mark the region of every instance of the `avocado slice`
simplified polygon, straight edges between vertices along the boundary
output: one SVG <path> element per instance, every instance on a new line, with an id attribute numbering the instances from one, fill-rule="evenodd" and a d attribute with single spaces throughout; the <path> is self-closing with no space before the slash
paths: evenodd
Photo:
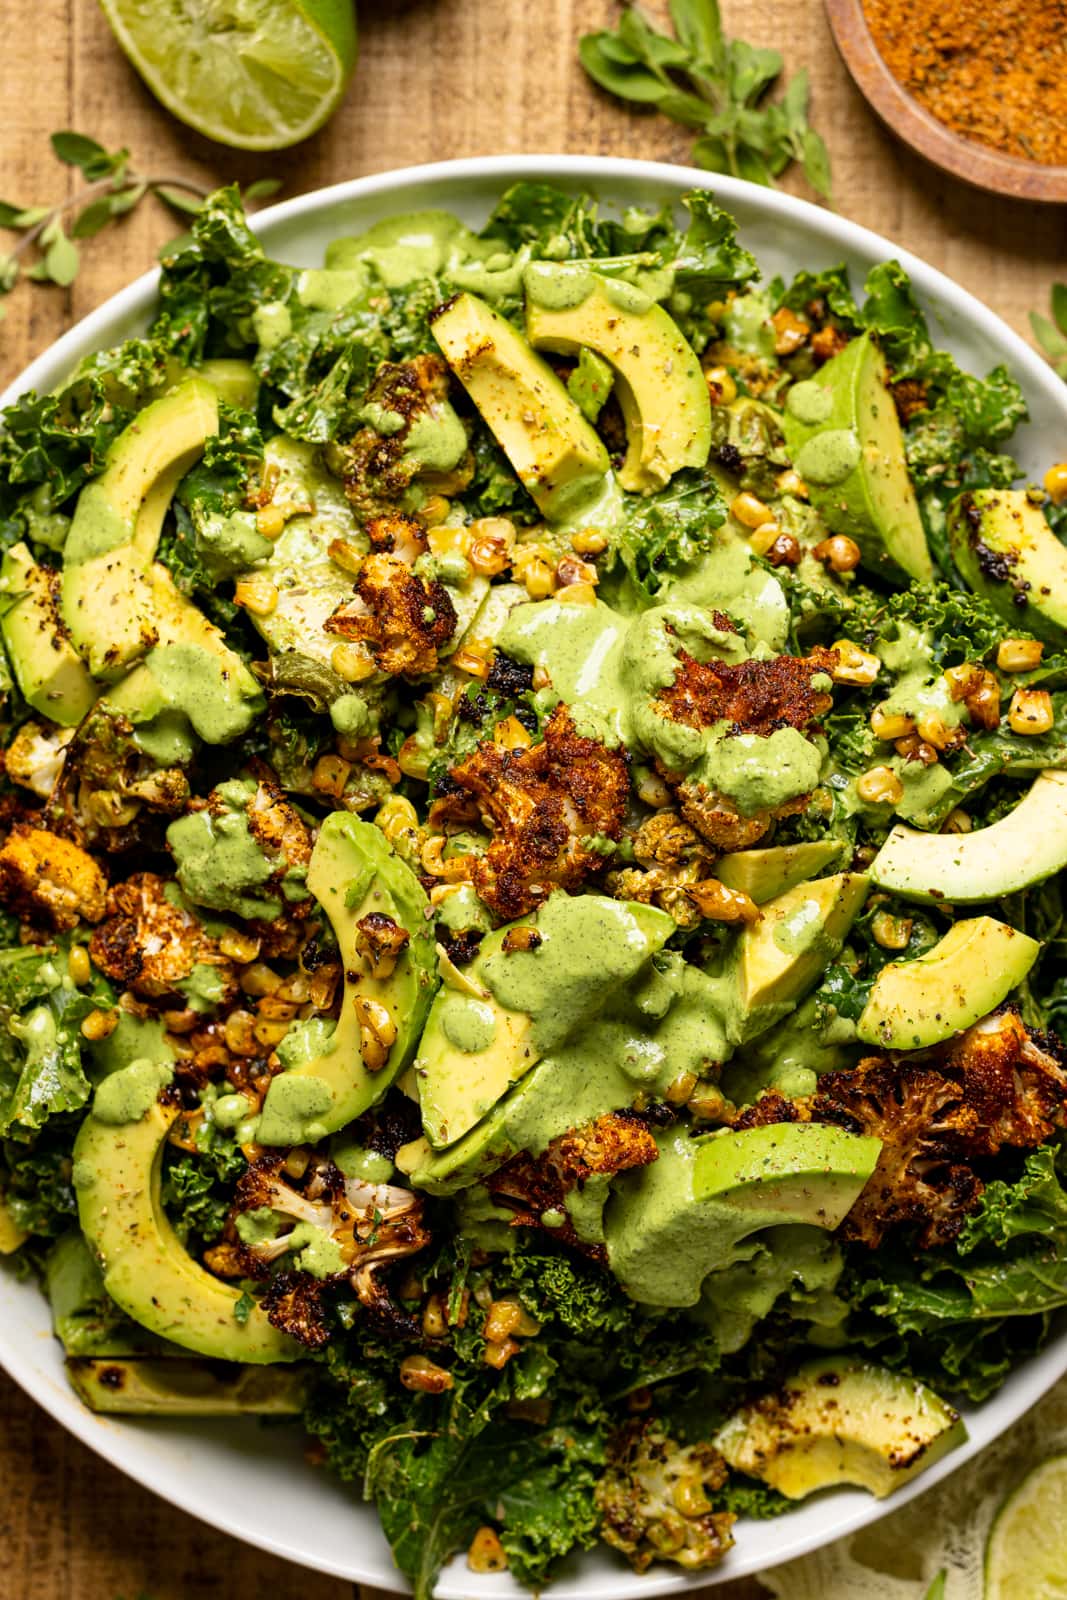
<path id="1" fill-rule="evenodd" d="M 860 1041 L 902 1051 L 933 1045 L 965 1029 L 996 1008 L 1025 977 L 1040 952 L 1040 943 L 993 917 L 984 916 L 957 922 L 934 947 L 917 959 L 888 963 L 878 974 L 856 1028 Z"/>
<path id="2" fill-rule="evenodd" d="M 0 1255 L 10 1255 L 17 1251 L 30 1235 L 28 1231 L 21 1227 L 16 1221 L 6 1201 L 0 1196 Z"/>
<path id="3" fill-rule="evenodd" d="M 120 676 L 152 647 L 158 637 L 149 572 L 168 502 L 181 476 L 201 456 L 207 438 L 218 432 L 218 393 L 202 378 L 190 378 L 145 408 L 111 445 L 102 474 L 87 485 L 80 494 L 64 550 L 61 609 L 75 649 L 87 661 L 93 676 L 107 679 Z"/>
<path id="4" fill-rule="evenodd" d="M 180 1346 L 170 1346 L 129 1319 L 107 1295 L 100 1267 L 81 1232 L 73 1229 L 56 1240 L 45 1261 L 44 1282 L 51 1308 L 54 1334 L 61 1343 L 67 1356 L 86 1357 L 121 1357 L 149 1354 L 161 1354 L 168 1350 L 181 1355 Z"/>
<path id="5" fill-rule="evenodd" d="M 146 572 L 157 641 L 135 668 L 105 694 L 106 705 L 127 717 L 137 728 L 168 713 L 180 713 L 206 743 L 225 744 L 246 733 L 265 703 L 262 689 L 242 659 L 226 642 L 221 630 L 178 590 L 166 569 L 156 562 Z"/>
<path id="6" fill-rule="evenodd" d="M 1067 865 L 1067 771 L 1049 770 L 1040 773 L 1020 803 L 997 822 L 966 834 L 931 834 L 896 825 L 867 871 L 873 884 L 911 900 L 965 905 L 994 900 L 1036 884 Z"/>
<path id="7" fill-rule="evenodd" d="M 188 1359 L 107 1359 L 72 1357 L 65 1364 L 71 1386 L 87 1408 L 99 1414 L 201 1417 L 248 1415 L 281 1416 L 298 1414 L 304 1409 L 310 1382 L 310 1368 L 298 1364 L 278 1369 L 202 1362 Z"/>
<path id="8" fill-rule="evenodd" d="M 771 1125 L 693 1138 L 677 1127 L 656 1135 L 660 1155 L 654 1163 L 617 1179 L 605 1212 L 604 1229 L 610 1267 L 629 1297 L 644 1304 L 681 1307 L 697 1304 L 705 1277 L 743 1258 L 737 1249 L 751 1234 L 785 1223 L 804 1223 L 832 1231 L 841 1223 L 874 1171 L 882 1142 L 814 1122 Z"/>
<path id="9" fill-rule="evenodd" d="M 868 332 L 851 341 L 810 379 L 793 385 L 786 396 L 782 430 L 795 468 L 808 486 L 810 498 L 832 531 L 848 535 L 859 545 L 865 565 L 898 577 L 901 572 L 924 583 L 932 579 L 933 569 L 920 512 L 907 468 L 904 440 L 893 398 L 887 386 L 884 358 Z"/>
<path id="10" fill-rule="evenodd" d="M 236 1320 L 240 1291 L 212 1276 L 184 1249 L 161 1204 L 161 1171 L 165 1142 L 180 1107 L 153 1099 L 140 1116 L 131 1121 L 106 1120 L 138 1107 L 151 1080 L 139 1061 L 104 1080 L 74 1142 L 74 1176 L 81 1229 L 100 1263 L 105 1292 L 142 1327 L 187 1349 L 215 1359 L 255 1364 L 295 1361 L 304 1354 L 301 1345 L 273 1328 L 261 1308 L 254 1304 L 245 1322 Z"/>
<path id="11" fill-rule="evenodd" d="M 640 289 L 589 270 L 584 264 L 536 262 L 525 269 L 526 333 L 532 346 L 575 357 L 591 350 L 611 367 L 629 444 L 617 478 L 625 490 L 648 495 L 664 487 L 679 469 L 705 466 L 711 445 L 711 408 L 709 392 L 697 354 L 668 313 Z"/>
<path id="12" fill-rule="evenodd" d="M 610 467 L 607 449 L 557 376 L 506 319 L 474 295 L 462 293 L 451 299 L 430 323 L 434 339 L 544 516 L 552 521 L 563 520 L 600 491 Z"/>
<path id="13" fill-rule="evenodd" d="M 77 726 L 95 702 L 100 691 L 82 660 L 71 645 L 59 617 L 52 576 L 35 562 L 27 546 L 20 541 L 5 552 L 0 570 L 0 588 L 7 606 L 0 618 L 0 632 L 20 690 L 29 704 L 54 722 L 66 726 Z"/>
<path id="14" fill-rule="evenodd" d="M 760 920 L 743 928 L 727 960 L 724 977 L 728 1038 L 739 1044 L 754 1039 L 788 1014 L 840 951 L 851 926 L 866 899 L 869 878 L 861 874 L 843 873 L 797 885 L 763 905 Z"/>
<path id="15" fill-rule="evenodd" d="M 234 407 L 255 414 L 259 390 L 259 378 L 251 362 L 234 358 L 213 358 L 204 361 L 195 374 L 215 389 L 221 400 Z"/>
<path id="16" fill-rule="evenodd" d="M 1025 490 L 985 489 L 964 492 L 953 502 L 948 514 L 948 534 L 955 566 L 973 591 L 986 599 L 1003 618 L 1017 630 L 1021 628 L 1060 648 L 1067 638 L 1067 551 L 1053 532 L 1041 507 L 1032 503 Z"/>
<path id="17" fill-rule="evenodd" d="M 345 976 L 341 1016 L 331 1035 L 321 1037 L 322 1023 L 309 1024 L 300 1058 L 271 1082 L 255 1134 L 259 1143 L 284 1146 L 337 1131 L 377 1101 L 408 1065 L 420 1035 L 437 984 L 436 957 L 427 897 L 413 871 L 394 852 L 380 829 L 340 810 L 325 818 L 308 866 L 307 887 L 325 910 L 337 939 Z M 360 949 L 360 921 L 371 915 L 386 915 L 409 936 L 389 976 L 372 977 Z M 363 1059 L 359 1010 L 363 1001 L 386 1008 L 397 1033 L 383 1066 L 371 1071 Z"/>
<path id="18" fill-rule="evenodd" d="M 820 1359 L 802 1367 L 773 1394 L 761 1396 L 732 1415 L 712 1440 L 732 1469 L 760 1479 L 790 1499 L 798 1499 L 824 1488 L 854 1483 L 882 1499 L 966 1441 L 966 1429 L 958 1413 L 931 1389 L 912 1378 L 846 1355 Z"/>
<path id="19" fill-rule="evenodd" d="M 463 970 L 463 991 L 445 983 L 433 1002 L 415 1063 L 424 1131 L 431 1145 L 438 1149 L 460 1140 L 527 1071 L 580 1027 L 589 1023 L 674 932 L 674 920 L 656 908 L 594 894 L 572 896 L 557 891 L 531 916 L 486 935 L 473 962 Z M 513 948 L 518 930 L 531 929 L 531 948 Z"/>
<path id="20" fill-rule="evenodd" d="M 848 846 L 841 841 L 825 840 L 738 851 L 723 856 L 715 865 L 715 874 L 722 883 L 737 891 L 745 893 L 759 905 L 771 900 L 797 885 L 815 877 L 827 867 L 841 865 L 848 852 Z"/>

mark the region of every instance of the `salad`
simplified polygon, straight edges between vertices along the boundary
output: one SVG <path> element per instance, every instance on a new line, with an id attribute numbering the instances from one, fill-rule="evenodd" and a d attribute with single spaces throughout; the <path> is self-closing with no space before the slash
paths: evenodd
<path id="1" fill-rule="evenodd" d="M 878 265 L 860 289 L 841 268 L 767 282 L 708 193 L 689 194 L 684 210 L 603 217 L 592 199 L 525 182 L 505 193 L 480 234 L 442 212 L 398 216 L 330 245 L 322 268 L 299 270 L 266 256 L 231 189 L 218 192 L 167 255 L 149 333 L 87 358 L 58 392 L 17 399 L 0 434 L 3 785 L 0 797 L 0 1250 L 44 1285 L 74 1390 L 100 1413 L 290 1417 L 319 1461 L 374 1501 L 400 1568 L 423 1598 L 453 1553 L 539 1589 L 566 1556 L 604 1541 L 634 1566 L 712 1567 L 732 1546 L 734 1525 L 837 1483 L 887 1494 L 961 1441 L 960 1400 L 983 1401 L 1047 1336 L 1066 1295 L 1064 879 L 1067 845 L 1067 463 L 1028 486 L 1006 448 L 1026 406 L 1006 369 L 975 377 L 936 347 L 900 265 Z"/>

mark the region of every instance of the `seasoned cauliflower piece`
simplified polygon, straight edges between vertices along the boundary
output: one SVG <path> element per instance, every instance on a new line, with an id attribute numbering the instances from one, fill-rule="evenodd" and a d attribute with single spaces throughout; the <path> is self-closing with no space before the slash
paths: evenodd
<path id="1" fill-rule="evenodd" d="M 198 964 L 216 968 L 224 992 L 236 989 L 233 965 L 221 955 L 217 944 L 188 910 L 166 898 L 166 881 L 155 873 L 138 873 L 113 888 L 107 896 L 107 918 L 94 932 L 90 942 L 90 956 L 98 968 L 111 978 L 147 998 L 158 998 L 175 992 Z"/>
<path id="2" fill-rule="evenodd" d="M 447 590 L 439 581 L 419 578 L 400 556 L 379 550 L 363 560 L 355 585 L 357 598 L 339 607 L 326 621 L 326 631 L 354 642 L 366 643 L 380 671 L 413 679 L 433 672 L 438 664 L 438 650 L 452 639 L 457 621 L 455 609 Z"/>
<path id="3" fill-rule="evenodd" d="M 29 789 L 40 798 L 49 799 L 64 767 L 67 747 L 75 735 L 75 728 L 62 728 L 51 724 L 44 726 L 33 721 L 26 721 L 20 728 L 11 744 L 4 753 L 4 770 L 12 782 Z"/>
<path id="4" fill-rule="evenodd" d="M 210 795 L 167 829 L 167 842 L 176 859 L 178 882 L 192 903 L 245 918 L 279 919 L 286 902 L 306 900 L 306 871 L 311 855 L 310 835 L 301 817 L 274 782 L 266 778 L 238 778 L 219 784 Z"/>
<path id="5" fill-rule="evenodd" d="M 61 932 L 74 928 L 80 920 L 97 923 L 105 914 L 108 883 L 100 867 L 84 849 L 59 835 L 16 822 L 0 851 L 0 902 L 27 919 Z"/>
<path id="6" fill-rule="evenodd" d="M 493 831 L 493 840 L 485 854 L 472 859 L 471 874 L 477 894 L 502 920 L 514 920 L 539 906 L 557 886 L 573 891 L 605 865 L 604 842 L 619 840 L 629 792 L 629 774 L 624 756 L 593 739 L 577 735 L 568 708 L 558 705 L 545 727 L 543 742 L 529 748 L 509 749 L 488 740 L 450 771 L 451 792 L 434 804 L 430 823 L 470 820 L 472 811 Z"/>
<path id="7" fill-rule="evenodd" d="M 362 412 L 371 424 L 360 429 L 348 444 L 328 448 L 329 466 L 343 478 L 346 496 L 362 518 L 372 517 L 399 501 L 417 477 L 432 483 L 443 493 L 456 493 L 469 483 L 474 472 L 465 429 L 449 402 L 449 376 L 447 364 L 436 354 L 422 353 L 404 362 L 382 362 L 366 397 Z M 425 451 L 428 441 L 433 440 L 432 456 L 443 470 L 431 471 Z"/>

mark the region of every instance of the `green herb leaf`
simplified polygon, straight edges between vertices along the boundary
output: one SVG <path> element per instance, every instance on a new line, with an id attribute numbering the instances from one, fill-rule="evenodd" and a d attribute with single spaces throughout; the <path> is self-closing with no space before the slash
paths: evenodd
<path id="1" fill-rule="evenodd" d="M 1051 292 L 1051 307 L 1054 320 L 1060 331 L 1067 335 L 1067 284 L 1055 283 Z"/>
<path id="2" fill-rule="evenodd" d="M 830 165 L 825 143 L 807 124 L 808 76 L 801 71 L 786 86 L 780 102 L 767 98 L 783 69 L 779 52 L 724 38 L 717 0 L 670 0 L 674 37 L 655 28 L 634 3 L 627 4 L 616 30 L 586 35 L 579 42 L 579 60 L 587 73 L 602 89 L 634 104 L 653 107 L 675 121 L 700 133 L 692 152 L 693 162 L 711 170 L 724 171 L 764 185 L 772 185 L 792 162 L 800 162 L 811 186 L 828 200 L 830 193 Z"/>
<path id="3" fill-rule="evenodd" d="M 17 204 L 0 200 L 0 228 L 14 229 L 21 226 L 18 220 L 24 209 Z"/>
<path id="4" fill-rule="evenodd" d="M 245 202 L 266 199 L 277 193 L 282 188 L 282 180 L 274 178 L 263 178 L 255 181 L 244 188 L 243 193 Z"/>
<path id="5" fill-rule="evenodd" d="M 111 197 L 105 196 L 92 202 L 79 213 L 71 227 L 71 238 L 86 238 L 94 236 L 110 221 L 113 213 L 112 208 Z"/>
<path id="6" fill-rule="evenodd" d="M 173 210 L 184 216 L 196 216 L 200 213 L 203 203 L 202 199 L 196 195 L 166 186 L 155 186 L 154 191 L 158 197 Z"/>
<path id="7" fill-rule="evenodd" d="M 48 275 L 55 284 L 62 287 L 70 286 L 76 276 L 80 266 L 80 257 L 77 248 L 60 229 L 48 245 L 44 258 L 44 264 Z"/>
<path id="8" fill-rule="evenodd" d="M 97 141 L 76 132 L 67 130 L 55 132 L 50 136 L 53 150 L 58 159 L 66 164 L 76 166 L 83 170 L 103 158 L 107 160 L 107 152 Z"/>

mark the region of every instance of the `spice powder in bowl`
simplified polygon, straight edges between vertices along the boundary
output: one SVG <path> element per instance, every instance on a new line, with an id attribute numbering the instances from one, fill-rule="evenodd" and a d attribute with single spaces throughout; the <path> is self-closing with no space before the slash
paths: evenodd
<path id="1" fill-rule="evenodd" d="M 863 0 L 864 12 L 877 49 L 894 77 L 930 114 L 956 134 L 1016 157 L 1048 165 L 1067 164 L 1067 0 L 942 0 L 934 7 L 925 0 Z"/>

